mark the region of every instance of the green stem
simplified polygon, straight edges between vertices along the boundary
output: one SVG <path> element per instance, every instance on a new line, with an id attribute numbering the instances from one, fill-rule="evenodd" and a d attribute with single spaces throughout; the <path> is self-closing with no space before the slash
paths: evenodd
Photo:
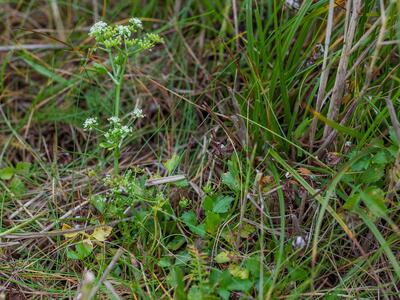
<path id="1" fill-rule="evenodd" d="M 119 164 L 120 150 L 118 146 L 116 149 L 115 147 L 114 154 L 114 174 L 116 177 L 119 173 Z"/>
<path id="2" fill-rule="evenodd" d="M 119 72 L 115 75 L 118 75 L 118 84 L 116 84 L 115 98 L 114 107 L 114 116 L 118 118 L 120 111 L 120 98 L 123 79 L 125 71 L 125 67 L 127 62 L 126 58 L 118 71 Z M 114 174 L 116 177 L 119 173 L 119 165 L 120 149 L 118 146 L 114 151 Z"/>

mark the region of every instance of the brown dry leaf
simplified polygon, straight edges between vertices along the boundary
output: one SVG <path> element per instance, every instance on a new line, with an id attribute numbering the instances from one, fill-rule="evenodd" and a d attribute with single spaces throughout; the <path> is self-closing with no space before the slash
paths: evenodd
<path id="1" fill-rule="evenodd" d="M 299 174 L 304 176 L 308 176 L 312 175 L 312 173 L 309 169 L 301 167 L 299 168 L 298 169 Z"/>
<path id="2" fill-rule="evenodd" d="M 267 175 L 269 176 L 264 176 L 260 179 L 259 183 L 262 187 L 267 185 L 273 182 L 274 178 L 273 180 L 273 176 L 271 176 Z"/>
<path id="3" fill-rule="evenodd" d="M 95 228 L 93 234 L 92 232 L 91 237 L 97 240 L 97 241 L 101 241 L 101 242 L 106 240 L 109 235 L 110 235 L 112 231 L 112 227 L 106 225 L 99 227 Z"/>

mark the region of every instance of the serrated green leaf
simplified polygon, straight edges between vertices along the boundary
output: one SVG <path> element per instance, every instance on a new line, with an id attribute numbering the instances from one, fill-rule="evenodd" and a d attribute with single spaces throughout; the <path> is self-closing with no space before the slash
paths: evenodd
<path id="1" fill-rule="evenodd" d="M 373 166 L 364 171 L 360 176 L 360 181 L 364 183 L 373 183 L 379 181 L 384 175 L 384 171 L 383 167 L 379 166 Z"/>
<path id="2" fill-rule="evenodd" d="M 231 204 L 234 199 L 233 197 L 229 196 L 219 196 L 216 200 L 213 206 L 213 212 L 218 213 L 227 213 L 230 208 Z"/>

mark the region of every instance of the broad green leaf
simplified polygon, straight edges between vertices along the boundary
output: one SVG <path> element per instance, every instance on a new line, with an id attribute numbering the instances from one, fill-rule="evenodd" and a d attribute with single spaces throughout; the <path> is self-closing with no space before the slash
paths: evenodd
<path id="1" fill-rule="evenodd" d="M 78 260 L 81 258 L 79 256 L 78 253 L 73 250 L 69 249 L 67 249 L 67 256 L 69 259 Z"/>
<path id="2" fill-rule="evenodd" d="M 75 248 L 77 253 L 79 257 L 79 259 L 83 259 L 90 255 L 92 253 L 93 249 L 93 243 L 88 239 L 86 239 L 76 244 Z"/>
<path id="3" fill-rule="evenodd" d="M 1 169 L 0 170 L 0 179 L 4 180 L 8 180 L 12 178 L 15 172 L 15 169 L 12 167 L 6 167 Z"/>
<path id="4" fill-rule="evenodd" d="M 391 163 L 391 158 L 389 154 L 386 150 L 381 150 L 377 152 L 372 158 L 373 163 L 378 164 L 382 164 L 380 165 L 388 164 L 390 161 Z"/>
<path id="5" fill-rule="evenodd" d="M 362 192 L 361 197 L 367 207 L 372 213 L 378 217 L 386 217 L 387 215 L 387 208 L 385 205 L 385 197 L 384 192 L 380 189 L 376 187 L 369 187 L 364 191 Z"/>
<path id="6" fill-rule="evenodd" d="M 157 264 L 161 267 L 164 268 L 170 267 L 172 265 L 171 261 L 169 257 L 163 257 L 160 259 L 159 260 Z"/>
<path id="7" fill-rule="evenodd" d="M 206 212 L 206 216 L 205 223 L 207 232 L 208 232 L 212 234 L 216 233 L 218 230 L 219 226 L 221 223 L 223 219 L 222 218 L 219 214 L 211 212 L 212 211 L 208 211 Z"/>
<path id="8" fill-rule="evenodd" d="M 27 190 L 27 189 L 23 181 L 17 177 L 14 177 L 11 181 L 9 185 L 9 188 L 12 192 L 14 194 L 17 196 L 20 196 L 24 194 Z"/>
<path id="9" fill-rule="evenodd" d="M 234 200 L 234 198 L 230 196 L 219 196 L 216 200 L 213 206 L 213 212 L 218 213 L 226 213 L 230 209 L 232 201 Z"/>
<path id="10" fill-rule="evenodd" d="M 203 224 L 197 225 L 197 219 L 196 214 L 192 211 L 186 211 L 181 217 L 182 220 L 188 227 L 192 232 L 202 237 L 204 237 L 206 233 L 205 230 L 205 224 Z"/>
<path id="11" fill-rule="evenodd" d="M 237 179 L 233 176 L 231 172 L 227 172 L 222 175 L 222 182 L 226 185 L 233 191 L 240 191 L 240 184 Z"/>
<path id="12" fill-rule="evenodd" d="M 215 258 L 215 261 L 220 264 L 226 263 L 231 261 L 233 256 L 234 256 L 231 252 L 227 251 L 222 251 L 224 252 L 220 252 Z"/>
<path id="13" fill-rule="evenodd" d="M 16 170 L 18 174 L 23 175 L 28 175 L 30 171 L 31 167 L 31 163 L 27 162 L 18 162 L 16 165 Z"/>
<path id="14" fill-rule="evenodd" d="M 360 176 L 360 178 L 361 182 L 366 183 L 373 183 L 379 181 L 384 175 L 384 168 L 381 166 L 373 166 L 364 171 Z"/>

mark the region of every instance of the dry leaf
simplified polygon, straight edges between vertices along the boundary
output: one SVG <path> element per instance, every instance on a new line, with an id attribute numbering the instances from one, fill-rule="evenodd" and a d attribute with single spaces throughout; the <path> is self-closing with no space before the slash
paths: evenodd
<path id="1" fill-rule="evenodd" d="M 301 167 L 299 168 L 298 169 L 299 174 L 304 176 L 308 176 L 312 175 L 312 173 L 309 169 Z"/>
<path id="2" fill-rule="evenodd" d="M 109 235 L 110 235 L 112 231 L 112 227 L 106 225 L 104 226 L 103 226 L 95 228 L 93 233 L 92 233 L 91 237 L 97 240 L 98 241 L 105 241 Z"/>
<path id="3" fill-rule="evenodd" d="M 73 238 L 80 234 L 82 232 L 74 232 L 72 233 L 65 233 L 64 236 L 66 238 Z M 64 223 L 62 226 L 61 230 L 64 231 L 68 231 L 72 229 L 74 229 L 69 225 Z"/>

